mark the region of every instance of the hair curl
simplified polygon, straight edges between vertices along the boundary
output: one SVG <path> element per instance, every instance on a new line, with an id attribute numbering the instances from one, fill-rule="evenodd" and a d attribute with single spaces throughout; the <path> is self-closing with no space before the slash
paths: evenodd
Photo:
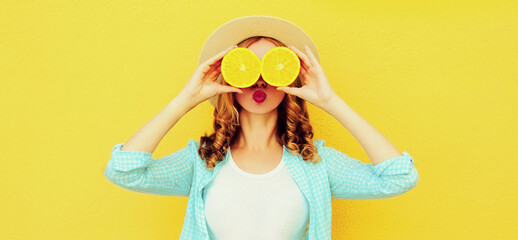
<path id="1" fill-rule="evenodd" d="M 313 134 L 313 130 L 310 122 L 305 100 L 290 94 L 286 94 L 284 98 L 277 108 L 278 114 L 276 136 L 277 141 L 288 149 L 291 154 L 301 155 L 304 161 L 311 161 L 312 163 L 319 164 L 321 158 L 317 151 L 317 147 L 312 143 Z M 214 113 L 214 120 L 213 124 L 214 132 L 208 137 L 206 133 L 200 137 L 200 144 L 198 153 L 203 160 L 205 160 L 207 169 L 212 170 L 216 166 L 217 162 L 222 161 L 229 146 L 233 144 L 241 130 L 239 119 L 239 114 L 242 107 L 240 105 L 234 97 L 232 92 L 217 95 Z M 264 38 L 271 41 L 277 46 L 287 47 L 283 43 L 273 38 L 264 36 L 254 36 L 244 40 L 237 44 L 240 47 L 247 47 L 253 43 Z M 303 82 L 299 74 L 290 87 L 301 87 Z M 228 85 L 221 74 L 217 77 L 217 82 L 224 85 Z"/>

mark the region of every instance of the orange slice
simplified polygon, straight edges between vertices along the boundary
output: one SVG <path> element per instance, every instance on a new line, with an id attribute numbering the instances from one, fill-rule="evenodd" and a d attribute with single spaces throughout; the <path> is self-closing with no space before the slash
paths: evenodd
<path id="1" fill-rule="evenodd" d="M 254 52 L 248 48 L 238 47 L 230 51 L 223 57 L 221 65 L 221 72 L 225 81 L 231 85 L 240 88 L 245 88 L 253 85 L 259 78 L 261 73 L 260 68 L 261 63 L 260 60 Z"/>
<path id="2" fill-rule="evenodd" d="M 300 61 L 298 56 L 295 52 L 290 49 L 286 47 L 276 47 L 269 50 L 262 58 L 260 67 L 262 76 L 265 82 L 273 86 L 288 86 L 296 79 L 299 74 L 300 68 Z"/>

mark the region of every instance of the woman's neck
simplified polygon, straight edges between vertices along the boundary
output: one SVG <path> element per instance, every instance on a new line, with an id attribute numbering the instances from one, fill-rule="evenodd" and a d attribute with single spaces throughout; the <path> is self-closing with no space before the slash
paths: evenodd
<path id="1" fill-rule="evenodd" d="M 243 110 L 239 113 L 240 119 L 241 130 L 237 140 L 232 148 L 244 149 L 254 151 L 261 151 L 279 147 L 280 145 L 277 140 L 276 136 L 276 132 L 278 113 L 276 108 L 275 110 L 264 114 L 256 114 Z"/>

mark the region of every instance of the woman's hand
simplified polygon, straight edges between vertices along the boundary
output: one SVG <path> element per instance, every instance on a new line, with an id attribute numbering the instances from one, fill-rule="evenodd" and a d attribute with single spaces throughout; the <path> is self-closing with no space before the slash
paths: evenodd
<path id="1" fill-rule="evenodd" d="M 189 80 L 184 88 L 181 92 L 181 94 L 185 94 L 190 100 L 195 102 L 196 105 L 218 94 L 229 92 L 235 92 L 242 93 L 243 91 L 236 87 L 219 84 L 216 80 L 218 76 L 221 72 L 221 61 L 224 56 L 232 49 L 238 47 L 234 45 L 219 53 L 213 57 L 201 64 L 199 66 L 195 72 Z"/>
<path id="2" fill-rule="evenodd" d="M 297 87 L 277 87 L 277 89 L 299 97 L 308 101 L 317 107 L 321 108 L 331 101 L 331 99 L 338 95 L 333 90 L 318 61 L 309 48 L 305 45 L 307 55 L 302 52 L 293 46 L 289 46 L 288 48 L 294 51 L 298 55 L 301 60 L 300 76 L 304 82 L 303 86 L 299 88 Z"/>

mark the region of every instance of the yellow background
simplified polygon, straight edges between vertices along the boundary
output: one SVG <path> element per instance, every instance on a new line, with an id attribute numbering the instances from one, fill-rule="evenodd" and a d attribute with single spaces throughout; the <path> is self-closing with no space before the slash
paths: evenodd
<path id="1" fill-rule="evenodd" d="M 517 216 L 517 146 L 518 6 L 517 1 L 427 1 L 432 3 L 381 1 L 241 1 L 39 1 L 2 1 L 0 5 L 0 52 L 1 152 L 0 239 L 177 239 L 180 234 L 188 198 L 158 196 L 131 192 L 111 184 L 103 175 L 113 145 L 125 142 L 179 93 L 196 69 L 200 49 L 208 36 L 220 25 L 236 17 L 259 14 L 278 16 L 298 24 L 313 38 L 320 53 L 321 63 L 335 91 L 356 111 L 380 131 L 401 151 L 408 151 L 414 158 L 420 177 L 417 187 L 402 196 L 380 200 L 333 200 L 332 239 L 518 239 Z M 156 159 L 185 147 L 189 139 L 198 139 L 205 132 L 211 132 L 213 108 L 207 101 L 186 114 L 168 133 L 153 155 Z M 370 162 L 362 147 L 337 120 L 311 104 L 309 108 L 316 139 L 324 138 L 329 145 L 365 162 Z"/>

